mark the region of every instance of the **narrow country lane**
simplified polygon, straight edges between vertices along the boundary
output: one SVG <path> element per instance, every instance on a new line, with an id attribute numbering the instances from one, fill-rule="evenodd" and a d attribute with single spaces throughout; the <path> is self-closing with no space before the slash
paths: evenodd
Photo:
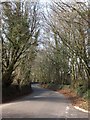
<path id="1" fill-rule="evenodd" d="M 71 104 L 69 100 L 67 100 L 65 96 L 57 92 L 52 91 L 45 89 L 39 87 L 41 86 L 37 85 L 33 85 L 33 88 L 34 92 L 32 94 L 22 98 L 23 99 L 20 99 L 16 101 L 10 103 L 4 104 L 1 106 L 0 105 L 0 110 L 2 106 L 2 117 L 5 118 L 88 118 L 88 113 L 85 113 L 75 109 Z"/>

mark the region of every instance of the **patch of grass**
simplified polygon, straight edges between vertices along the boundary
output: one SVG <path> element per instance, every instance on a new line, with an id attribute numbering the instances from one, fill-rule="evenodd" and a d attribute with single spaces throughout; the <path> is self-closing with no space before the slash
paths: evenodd
<path id="1" fill-rule="evenodd" d="M 83 98 L 88 99 L 90 100 L 90 89 L 89 89 L 84 93 Z"/>
<path id="2" fill-rule="evenodd" d="M 80 86 L 76 88 L 76 93 L 81 97 L 83 97 L 84 93 L 87 91 L 85 86 Z"/>
<path id="3" fill-rule="evenodd" d="M 70 85 L 63 85 L 63 88 L 70 88 Z"/>

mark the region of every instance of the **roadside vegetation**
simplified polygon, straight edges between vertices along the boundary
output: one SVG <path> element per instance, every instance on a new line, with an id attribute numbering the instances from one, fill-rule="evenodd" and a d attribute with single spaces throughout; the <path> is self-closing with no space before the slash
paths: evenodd
<path id="1" fill-rule="evenodd" d="M 8 96 L 8 100 L 10 96 L 10 100 L 12 95 L 13 97 L 17 96 L 22 95 L 24 94 L 32 91 L 31 86 L 30 73 L 31 75 L 31 68 L 36 55 L 39 33 L 39 28 L 38 7 L 38 3 L 24 2 L 17 2 L 14 1 L 10 2 L 5 2 L 1 3 L 2 14 L 1 29 L 2 51 L 2 94 L 4 101 Z"/>
<path id="2" fill-rule="evenodd" d="M 76 2 L 74 1 L 70 3 L 63 3 L 62 1 L 58 2 L 52 1 L 50 5 L 44 6 L 42 8 L 40 2 L 16 2 L 12 2 L 3 2 L 1 5 L 2 10 L 1 37 L 2 43 L 1 41 L 2 49 L 2 84 L 3 96 L 7 96 L 9 97 L 8 93 L 14 95 L 18 93 L 23 94 L 27 93 L 23 90 L 26 85 L 31 92 L 31 82 L 37 82 L 41 83 L 43 87 L 49 88 L 55 90 L 66 90 L 68 95 L 72 91 L 81 98 L 87 101 L 90 99 L 90 9 L 87 4 L 87 2 Z M 11 86 L 15 86 L 14 93 Z M 10 88 L 12 90 L 7 90 Z"/>
<path id="3" fill-rule="evenodd" d="M 90 15 L 90 10 L 88 7 L 87 3 L 83 2 L 75 2 L 75 1 L 71 3 L 64 3 L 62 1 L 58 2 L 52 2 L 52 3 L 47 9 L 47 13 L 49 14 L 43 15 L 44 24 L 44 28 L 43 35 L 45 39 L 44 38 L 43 45 L 43 49 L 40 50 L 36 58 L 34 66 L 32 69 L 32 79 L 34 79 L 41 82 L 43 87 L 55 90 L 57 90 L 61 89 L 66 90 L 66 94 L 70 94 L 69 90 L 70 91 L 77 96 L 78 96 L 77 102 L 80 100 L 79 97 L 83 99 L 88 102 L 85 103 L 86 109 L 88 109 L 88 105 L 90 97 L 90 67 L 89 63 L 90 59 L 90 36 L 89 31 L 90 27 L 90 23 L 89 19 L 90 19 L 89 13 Z M 81 106 L 85 108 L 83 103 Z M 71 96 L 72 97 L 75 99 L 75 97 Z M 80 104 L 82 103 L 81 101 Z"/>

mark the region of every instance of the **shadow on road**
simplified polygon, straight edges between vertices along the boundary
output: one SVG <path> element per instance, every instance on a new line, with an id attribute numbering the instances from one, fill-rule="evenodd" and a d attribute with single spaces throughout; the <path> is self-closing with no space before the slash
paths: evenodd
<path id="1" fill-rule="evenodd" d="M 49 89 L 45 89 L 38 87 L 35 86 L 31 88 L 33 88 L 33 93 L 30 95 L 26 96 L 21 99 L 16 100 L 16 102 L 29 101 L 29 102 L 31 101 L 35 101 L 42 102 L 40 101 L 44 102 L 48 102 L 61 103 L 70 103 L 70 101 L 63 95 L 54 91 L 48 90 Z"/>

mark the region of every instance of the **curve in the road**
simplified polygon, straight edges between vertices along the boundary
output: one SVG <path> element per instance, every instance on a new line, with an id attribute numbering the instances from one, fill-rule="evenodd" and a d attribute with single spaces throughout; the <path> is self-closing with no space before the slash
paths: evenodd
<path id="1" fill-rule="evenodd" d="M 57 92 L 46 89 L 40 88 L 39 85 L 33 85 L 33 88 L 34 92 L 32 94 L 25 97 L 23 97 L 23 98 L 13 102 L 6 104 L 2 105 L 2 117 L 5 118 L 88 118 L 88 113 L 85 113 L 75 109 L 71 104 L 69 100 L 63 95 Z"/>

